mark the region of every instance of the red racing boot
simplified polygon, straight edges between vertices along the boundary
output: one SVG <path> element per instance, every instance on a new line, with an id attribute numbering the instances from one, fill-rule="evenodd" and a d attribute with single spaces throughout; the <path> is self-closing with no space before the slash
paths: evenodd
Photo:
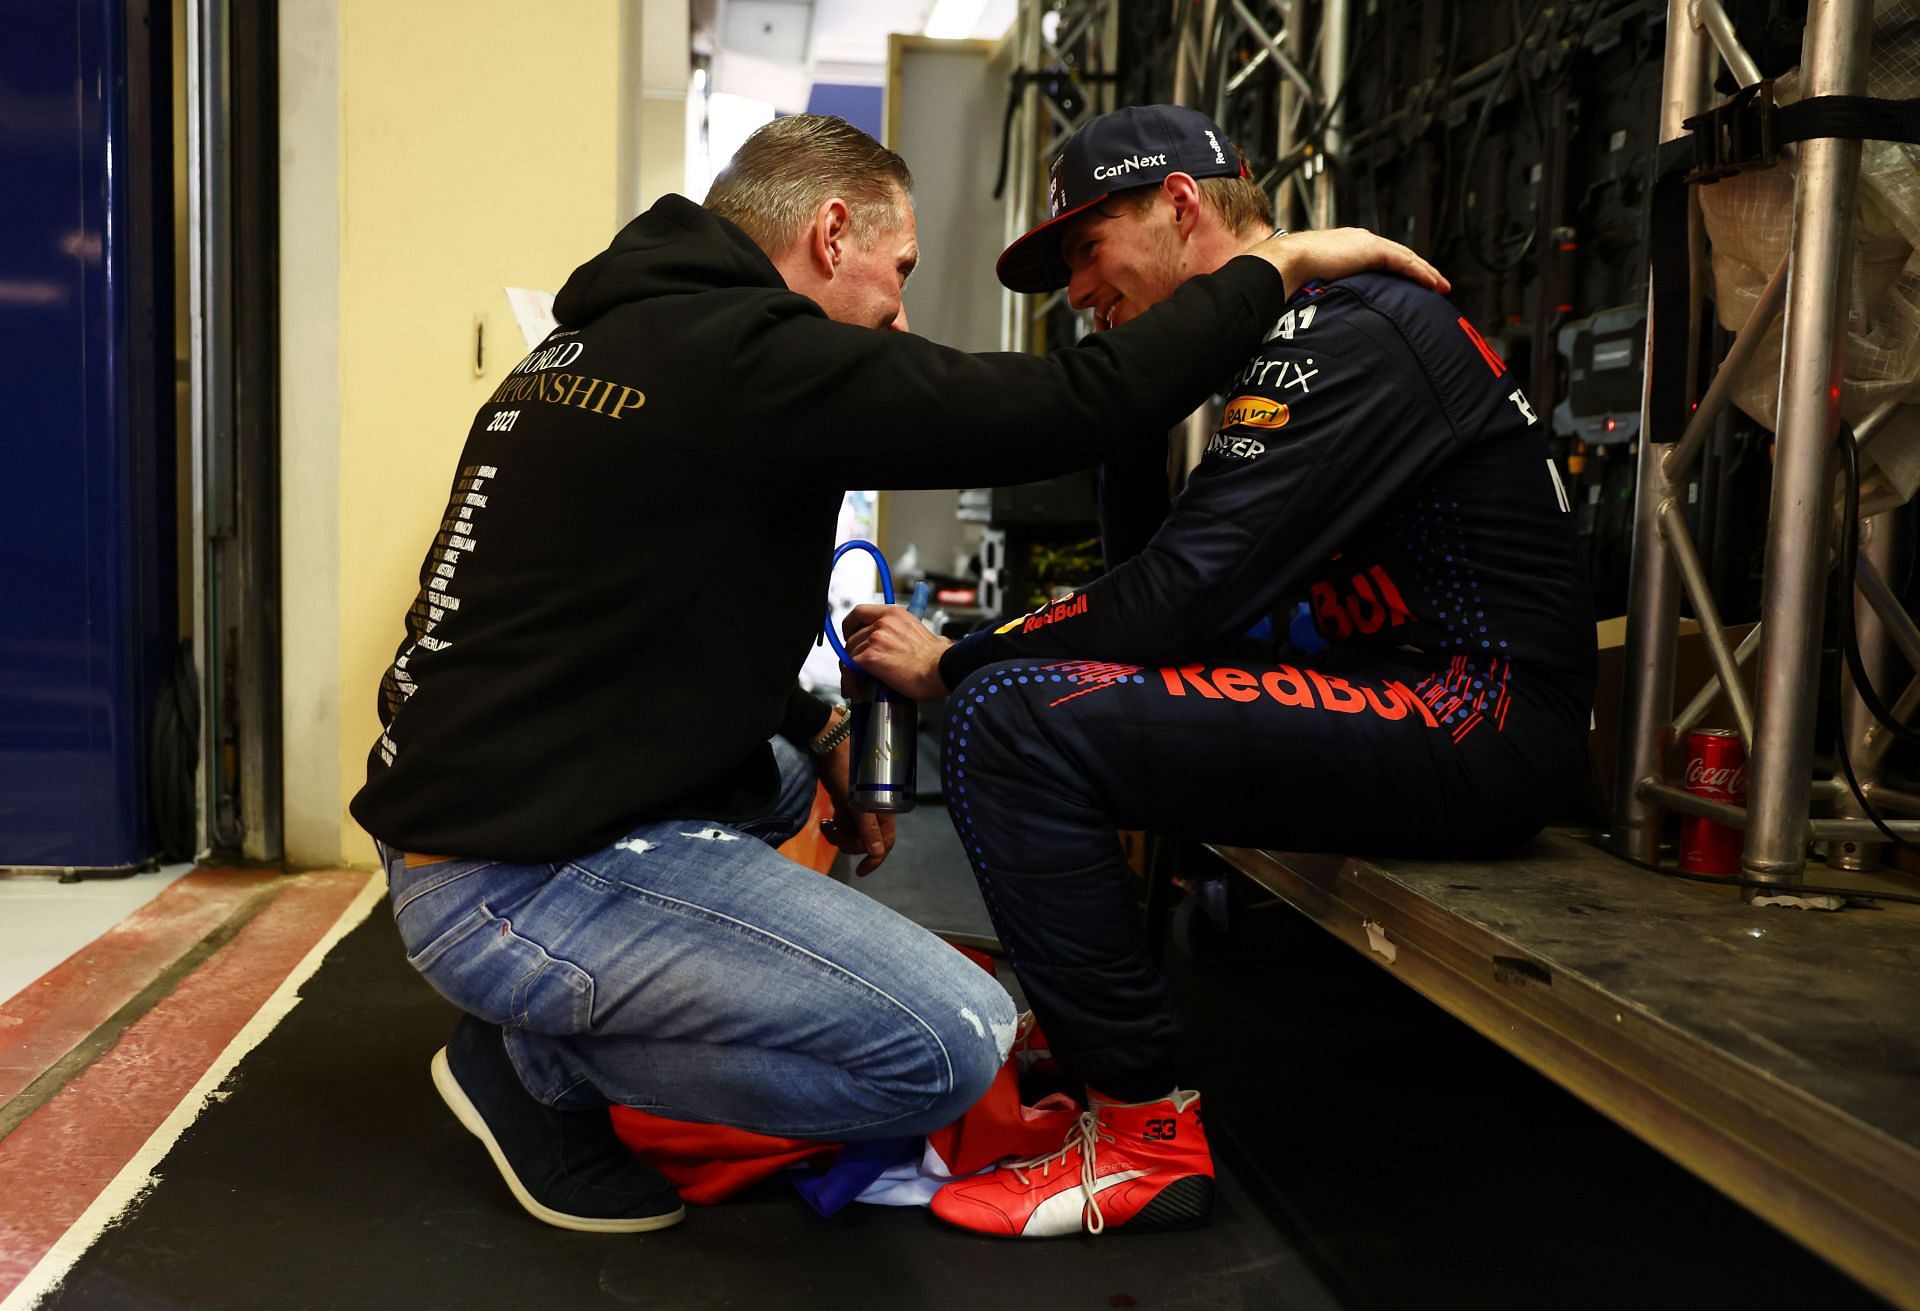
<path id="1" fill-rule="evenodd" d="M 935 1194 L 930 1208 L 943 1222 L 993 1236 L 1040 1238 L 1106 1231 L 1146 1232 L 1200 1227 L 1210 1218 L 1215 1187 L 1214 1168 L 1200 1114 L 1200 1094 L 1176 1089 L 1168 1098 L 1145 1103 L 1117 1104 L 1089 1089 L 1090 1110 L 1082 1114 L 1061 1149 L 1049 1155 L 1003 1165 L 987 1173 L 949 1183 Z"/>

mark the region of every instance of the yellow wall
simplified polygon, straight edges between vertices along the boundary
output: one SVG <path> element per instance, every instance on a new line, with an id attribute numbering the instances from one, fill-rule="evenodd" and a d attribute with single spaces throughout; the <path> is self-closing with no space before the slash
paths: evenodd
<path id="1" fill-rule="evenodd" d="M 621 0 L 578 0 L 533 6 L 515 0 L 306 0 L 282 11 L 283 576 L 287 855 L 292 866 L 372 862 L 372 845 L 344 810 L 364 776 L 365 753 L 377 734 L 376 683 L 393 650 L 473 412 L 525 350 L 502 286 L 557 289 L 571 269 L 604 246 L 613 232 L 621 132 Z M 476 316 L 485 323 L 485 370 L 474 369 Z"/>

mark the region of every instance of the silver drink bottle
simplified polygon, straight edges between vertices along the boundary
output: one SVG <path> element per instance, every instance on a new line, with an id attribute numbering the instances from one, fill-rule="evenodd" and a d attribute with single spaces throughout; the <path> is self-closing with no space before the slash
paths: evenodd
<path id="1" fill-rule="evenodd" d="M 850 703 L 853 717 L 851 802 L 856 810 L 872 813 L 900 813 L 914 809 L 917 759 L 917 702 L 900 696 L 876 680 L 865 677 Z"/>
<path id="2" fill-rule="evenodd" d="M 846 667 L 855 670 L 850 694 L 852 775 L 849 802 L 858 811 L 873 813 L 901 813 L 914 809 L 917 765 L 917 703 L 857 670 L 840 641 L 829 613 L 825 627 L 826 636 Z M 834 565 L 849 551 L 860 550 L 874 557 L 886 604 L 895 603 L 891 572 L 883 553 L 871 542 L 855 539 L 841 544 L 833 554 Z M 920 591 L 916 591 L 916 603 L 923 601 Z"/>

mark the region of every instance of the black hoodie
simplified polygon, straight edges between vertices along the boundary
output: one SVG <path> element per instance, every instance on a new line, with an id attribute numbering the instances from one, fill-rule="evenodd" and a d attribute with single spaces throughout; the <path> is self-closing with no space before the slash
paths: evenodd
<path id="1" fill-rule="evenodd" d="M 961 353 L 908 334 L 833 323 L 811 299 L 791 292 L 766 256 L 739 228 L 671 195 L 621 230 L 609 249 L 574 271 L 554 304 L 560 328 L 513 370 L 475 417 L 379 706 L 383 729 L 351 813 L 373 835 L 398 850 L 539 864 L 596 850 L 650 819 L 741 819 L 767 810 L 777 781 L 767 741 L 776 731 L 802 738 L 824 724 L 825 707 L 795 690 L 794 677 L 822 623 L 838 507 L 845 487 L 931 488 L 1025 482 L 1093 464 L 1129 443 L 1156 441 L 1255 349 L 1287 299 L 1281 278 L 1266 261 L 1241 257 L 1129 324 L 1048 356 Z"/>

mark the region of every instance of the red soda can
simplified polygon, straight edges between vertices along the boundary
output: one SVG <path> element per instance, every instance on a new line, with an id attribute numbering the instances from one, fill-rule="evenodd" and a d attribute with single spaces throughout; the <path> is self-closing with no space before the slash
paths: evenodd
<path id="1" fill-rule="evenodd" d="M 1747 770 L 1744 749 L 1737 733 L 1727 730 L 1696 729 L 1689 734 L 1684 780 L 1685 791 L 1744 809 L 1747 795 Z M 1740 871 L 1744 840 L 1743 830 L 1698 816 L 1682 816 L 1679 850 L 1679 867 L 1686 872 L 1714 875 L 1737 875 Z"/>

